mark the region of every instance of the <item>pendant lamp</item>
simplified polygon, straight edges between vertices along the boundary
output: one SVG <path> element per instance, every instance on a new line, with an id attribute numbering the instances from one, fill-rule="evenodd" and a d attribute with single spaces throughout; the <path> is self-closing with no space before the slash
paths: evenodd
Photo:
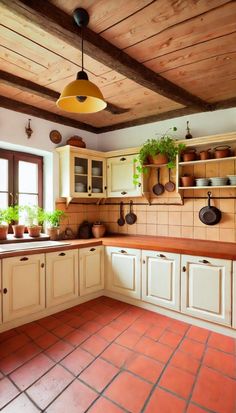
<path id="1" fill-rule="evenodd" d="M 83 27 L 87 26 L 89 20 L 89 16 L 86 10 L 82 8 L 77 8 L 73 14 L 74 19 L 76 23 L 81 29 L 82 49 L 81 47 L 82 57 L 82 70 L 77 73 L 77 79 L 66 85 L 56 103 L 59 108 L 65 111 L 73 113 L 94 113 L 102 110 L 106 108 L 107 104 L 104 100 L 104 98 L 99 88 L 93 83 L 88 80 L 88 76 L 84 69 L 83 37 Z"/>

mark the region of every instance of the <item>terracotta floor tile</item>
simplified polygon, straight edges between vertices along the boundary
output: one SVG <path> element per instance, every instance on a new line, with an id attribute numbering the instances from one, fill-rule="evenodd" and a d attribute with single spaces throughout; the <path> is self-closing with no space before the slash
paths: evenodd
<path id="1" fill-rule="evenodd" d="M 170 365 L 172 365 L 188 372 L 196 375 L 199 367 L 200 365 L 200 361 L 196 359 L 195 359 L 188 354 L 178 350 L 173 356 L 170 362 Z"/>
<path id="2" fill-rule="evenodd" d="M 209 330 L 195 326 L 191 326 L 186 335 L 186 337 L 190 339 L 195 340 L 202 343 L 206 343 L 207 340 L 209 336 L 210 332 Z"/>
<path id="3" fill-rule="evenodd" d="M 89 334 L 93 334 L 100 330 L 103 326 L 97 322 L 93 321 L 87 321 L 85 324 L 81 325 L 80 329 L 88 333 Z"/>
<path id="4" fill-rule="evenodd" d="M 78 330 L 79 331 L 75 331 L 69 334 L 64 337 L 64 340 L 68 341 L 69 343 L 76 347 L 86 340 L 89 336 L 89 334 L 84 331 Z"/>
<path id="5" fill-rule="evenodd" d="M 85 324 L 86 321 L 84 320 L 82 316 L 73 316 L 70 321 L 67 322 L 67 326 L 68 325 L 74 328 L 78 328 L 82 325 Z"/>
<path id="6" fill-rule="evenodd" d="M 155 383 L 159 377 L 165 365 L 164 364 L 157 361 L 136 353 L 133 357 L 129 359 L 125 366 L 126 369 L 143 378 L 153 383 Z"/>
<path id="7" fill-rule="evenodd" d="M 85 382 L 91 387 L 95 389 L 99 392 L 101 392 L 110 382 L 118 372 L 119 370 L 115 367 L 113 366 L 109 363 L 102 359 L 98 358 L 88 367 L 80 374 L 79 379 L 80 379 Z"/>
<path id="8" fill-rule="evenodd" d="M 51 331 L 54 335 L 60 338 L 62 338 L 68 334 L 73 332 L 74 330 L 75 329 L 70 326 L 66 324 L 61 324 L 61 325 L 56 327 L 56 328 Z"/>
<path id="9" fill-rule="evenodd" d="M 104 326 L 97 334 L 102 337 L 109 342 L 113 341 L 114 340 L 120 335 L 120 331 L 117 330 L 113 328 L 108 325 L 106 326 Z"/>
<path id="10" fill-rule="evenodd" d="M 184 335 L 186 333 L 190 326 L 191 325 L 177 320 L 172 320 L 169 326 L 168 325 L 168 329 L 176 333 Z"/>
<path id="11" fill-rule="evenodd" d="M 183 336 L 170 331 L 165 331 L 161 336 L 159 340 L 159 342 L 169 346 L 174 349 L 175 348 L 177 347 L 182 339 Z"/>
<path id="12" fill-rule="evenodd" d="M 236 357 L 231 354 L 225 353 L 216 349 L 208 347 L 204 357 L 203 364 L 207 366 L 224 374 L 233 378 L 236 378 Z"/>
<path id="13" fill-rule="evenodd" d="M 139 340 L 140 340 L 141 334 L 134 331 L 127 330 L 118 337 L 115 341 L 116 343 L 121 345 L 130 349 L 133 349 Z"/>
<path id="14" fill-rule="evenodd" d="M 147 337 L 152 339 L 153 340 L 159 340 L 159 339 L 165 330 L 165 327 L 154 326 L 150 326 L 152 327 L 149 327 L 145 334 Z"/>
<path id="15" fill-rule="evenodd" d="M 48 332 L 46 333 L 35 340 L 35 343 L 43 349 L 46 349 L 58 341 L 58 337 L 57 337 L 53 334 L 50 332 Z"/>
<path id="16" fill-rule="evenodd" d="M 85 321 L 95 320 L 93 319 L 96 318 L 98 314 L 98 313 L 92 310 L 88 309 L 82 313 L 82 316 Z"/>
<path id="17" fill-rule="evenodd" d="M 93 402 L 98 396 L 97 393 L 82 383 L 78 380 L 76 380 L 68 386 L 62 393 L 47 409 L 47 413 L 66 413 L 64 412 L 73 413 L 84 413 Z"/>
<path id="18" fill-rule="evenodd" d="M 195 405 L 191 403 L 190 403 L 189 407 L 188 405 L 187 413 L 207 413 L 207 410 L 203 409 L 202 408 Z"/>
<path id="19" fill-rule="evenodd" d="M 210 337 L 208 343 L 209 346 L 225 352 L 235 354 L 236 348 L 236 339 L 216 333 L 212 332 L 210 335 Z"/>
<path id="20" fill-rule="evenodd" d="M 57 342 L 45 351 L 45 354 L 49 356 L 51 358 L 56 362 L 58 362 L 62 359 L 72 351 L 73 351 L 74 347 L 70 344 L 62 340 Z"/>
<path id="21" fill-rule="evenodd" d="M 181 370 L 173 366 L 168 366 L 160 380 L 159 385 L 181 397 L 186 399 L 188 398 L 190 394 L 195 380 L 195 376 L 183 370 Z"/>
<path id="22" fill-rule="evenodd" d="M 177 397 L 166 391 L 159 388 L 155 389 L 149 401 L 145 410 L 143 411 L 146 413 L 184 413 L 186 404 L 185 401 Z"/>
<path id="23" fill-rule="evenodd" d="M 50 316 L 39 320 L 37 320 L 37 323 L 44 327 L 45 329 L 50 330 L 54 329 L 62 323 L 56 318 L 52 316 Z"/>
<path id="24" fill-rule="evenodd" d="M 61 393 L 68 384 L 72 381 L 74 377 L 66 370 L 62 366 L 57 365 L 42 377 L 28 389 L 26 393 L 27 393 L 32 400 L 42 409 L 44 409 L 51 403 L 53 399 Z"/>
<path id="25" fill-rule="evenodd" d="M 96 322 L 97 322 L 102 325 L 106 325 L 114 320 L 115 316 L 112 314 L 110 313 L 106 313 L 108 314 L 102 314 L 97 316 L 94 320 Z"/>
<path id="26" fill-rule="evenodd" d="M 88 411 L 88 413 L 124 413 L 124 410 L 116 406 L 115 404 L 108 400 L 103 397 L 100 397 L 93 405 Z"/>
<path id="27" fill-rule="evenodd" d="M 2 342 L 7 340 L 12 337 L 14 337 L 19 334 L 16 329 L 11 329 L 13 330 L 10 330 L 0 333 L 0 343 L 2 343 Z"/>
<path id="28" fill-rule="evenodd" d="M 83 343 L 81 344 L 81 348 L 85 349 L 87 351 L 93 355 L 93 356 L 97 356 L 107 347 L 109 343 L 104 339 L 98 335 L 95 334 L 89 338 Z"/>
<path id="29" fill-rule="evenodd" d="M 141 410 L 146 400 L 150 393 L 152 386 L 148 383 L 138 378 L 127 372 L 121 372 L 109 386 L 105 391 L 105 395 L 112 400 L 132 413 L 139 413 Z"/>
<path id="30" fill-rule="evenodd" d="M 130 327 L 130 331 L 135 331 L 135 332 L 140 334 L 141 335 L 145 334 L 149 328 L 149 325 L 143 321 L 138 319 L 138 320 L 135 321 Z"/>
<path id="31" fill-rule="evenodd" d="M 132 351 L 115 343 L 113 343 L 99 356 L 107 360 L 113 364 L 117 367 L 122 367 L 126 361 L 127 360 L 133 355 Z"/>
<path id="32" fill-rule="evenodd" d="M 204 344 L 185 338 L 181 344 L 180 345 L 179 349 L 184 352 L 199 360 L 202 358 L 205 347 Z"/>
<path id="33" fill-rule="evenodd" d="M 142 337 L 138 343 L 136 345 L 134 349 L 136 351 L 144 354 L 145 355 L 153 358 L 164 363 L 166 363 L 172 355 L 173 351 L 171 348 L 165 345 L 158 342 L 154 342 L 154 341 L 146 337 Z"/>
<path id="34" fill-rule="evenodd" d="M 129 323 L 128 325 L 124 325 L 124 323 L 123 322 L 116 319 L 112 321 L 109 325 L 114 328 L 120 331 L 120 332 L 124 332 L 129 326 Z"/>
<path id="35" fill-rule="evenodd" d="M 8 374 L 15 370 L 15 369 L 19 367 L 26 362 L 42 351 L 42 349 L 35 344 L 30 342 L 31 343 L 26 343 L 22 348 L 0 360 L 0 369 L 4 374 Z"/>
<path id="36" fill-rule="evenodd" d="M 84 350 L 79 347 L 76 349 L 61 361 L 61 364 L 65 367 L 72 373 L 76 376 L 81 373 L 81 371 L 85 369 L 94 359 L 94 357 L 90 354 Z"/>
<path id="37" fill-rule="evenodd" d="M 0 409 L 13 399 L 15 397 L 16 397 L 19 392 L 18 390 L 12 382 L 6 377 L 0 381 Z"/>
<path id="38" fill-rule="evenodd" d="M 35 413 L 39 412 L 38 408 L 32 403 L 24 393 L 22 393 L 2 410 L 3 413 Z"/>
<path id="39" fill-rule="evenodd" d="M 91 310 L 97 312 L 95 313 L 101 314 L 109 312 L 110 308 L 110 307 L 103 303 L 97 303 L 92 306 L 91 305 Z"/>
<path id="40" fill-rule="evenodd" d="M 11 354 L 16 351 L 22 347 L 28 342 L 30 341 L 30 338 L 24 334 L 20 333 L 20 334 L 15 335 L 8 339 L 9 340 L 3 341 L 0 345 L 0 358 L 5 357 L 10 354 Z"/>
<path id="41" fill-rule="evenodd" d="M 53 361 L 43 354 L 40 354 L 34 358 L 23 365 L 10 375 L 11 378 L 22 391 L 24 390 L 37 380 L 50 369 L 54 365 Z"/>
<path id="42" fill-rule="evenodd" d="M 28 335 L 30 338 L 35 339 L 41 336 L 47 332 L 47 330 L 43 327 L 40 325 L 35 323 L 34 325 L 29 325 L 31 326 L 24 330 L 24 333 Z"/>
<path id="43" fill-rule="evenodd" d="M 236 382 L 230 378 L 226 377 L 215 371 L 203 366 L 200 371 L 197 382 L 195 386 L 192 398 L 192 401 L 196 403 L 204 408 L 211 410 L 218 413 L 235 413 L 236 405 Z"/>

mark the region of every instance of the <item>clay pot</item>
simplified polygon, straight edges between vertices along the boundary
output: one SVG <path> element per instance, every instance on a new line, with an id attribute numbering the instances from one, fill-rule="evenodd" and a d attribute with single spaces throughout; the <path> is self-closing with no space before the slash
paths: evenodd
<path id="1" fill-rule="evenodd" d="M 222 158 L 229 157 L 231 154 L 231 150 L 230 152 L 231 147 L 226 145 L 224 146 L 219 146 L 214 148 L 214 154 L 215 158 Z"/>
<path id="2" fill-rule="evenodd" d="M 208 150 L 204 150 L 199 153 L 200 159 L 201 160 L 205 160 L 210 159 L 210 149 L 206 149 Z"/>
<path id="3" fill-rule="evenodd" d="M 25 225 L 17 224 L 16 225 L 12 225 L 14 236 L 16 238 L 23 238 L 24 235 Z"/>
<path id="4" fill-rule="evenodd" d="M 195 180 L 194 176 L 184 176 L 180 178 L 181 182 L 181 186 L 186 187 L 196 186 L 195 185 Z"/>
<path id="5" fill-rule="evenodd" d="M 168 156 L 165 154 L 159 154 L 161 153 L 158 154 L 154 156 L 149 156 L 148 158 L 149 164 L 161 165 L 169 163 L 168 162 Z"/>
<path id="6" fill-rule="evenodd" d="M 59 236 L 59 228 L 57 227 L 49 227 L 51 228 L 46 228 L 46 232 L 48 236 L 49 234 L 50 240 L 58 240 Z"/>
<path id="7" fill-rule="evenodd" d="M 86 148 L 86 144 L 85 143 L 81 137 L 74 135 L 76 136 L 73 136 L 67 140 L 66 144 L 68 145 L 84 148 Z"/>
<path id="8" fill-rule="evenodd" d="M 92 229 L 92 233 L 95 238 L 99 238 L 103 237 L 106 231 L 106 228 L 104 224 L 98 223 L 100 224 L 93 224 Z"/>
<path id="9" fill-rule="evenodd" d="M 0 224 L 0 240 L 5 240 L 7 239 L 8 229 L 8 225 L 6 224 Z"/>
<path id="10" fill-rule="evenodd" d="M 27 227 L 28 231 L 30 237 L 40 237 L 40 233 L 42 228 L 42 226 L 36 225 L 32 226 L 31 227 L 29 226 Z"/>
<path id="11" fill-rule="evenodd" d="M 182 155 L 184 163 L 185 162 L 192 161 L 196 159 L 196 149 L 192 148 L 193 149 L 188 149 L 184 151 L 183 155 Z"/>

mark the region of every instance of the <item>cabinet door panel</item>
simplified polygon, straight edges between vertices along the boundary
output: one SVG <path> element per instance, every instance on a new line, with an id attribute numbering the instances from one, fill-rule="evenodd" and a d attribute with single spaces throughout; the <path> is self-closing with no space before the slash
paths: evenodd
<path id="1" fill-rule="evenodd" d="M 223 324 L 230 325 L 231 323 L 231 261 L 225 260 L 220 260 L 202 257 L 182 256 L 182 302 L 181 304 L 183 312 L 201 318 Z M 204 264 L 203 259 L 208 262 Z"/>
<path id="2" fill-rule="evenodd" d="M 112 291 L 135 298 L 141 298 L 141 276 L 140 265 L 141 253 L 139 250 L 131 249 L 120 250 L 119 248 L 108 247 L 106 248 L 107 274 L 107 288 Z"/>
<path id="3" fill-rule="evenodd" d="M 69 301 L 78 297 L 78 250 L 69 250 L 62 252 L 50 253 L 46 254 L 46 301 L 47 307 L 49 307 L 63 303 Z"/>
<path id="4" fill-rule="evenodd" d="M 104 288 L 104 250 L 102 246 L 91 248 L 84 248 L 79 250 L 80 268 L 80 294 L 81 296 L 101 290 Z"/>
<path id="5" fill-rule="evenodd" d="M 143 251 L 142 254 L 143 259 L 142 272 L 142 299 L 151 303 L 165 307 L 179 310 L 180 304 L 179 305 L 180 283 L 180 256 L 176 254 L 163 253 L 151 251 Z"/>
<path id="6" fill-rule="evenodd" d="M 107 167 L 108 193 L 108 197 L 133 196 L 141 196 L 142 190 L 140 186 L 134 185 L 133 180 L 134 175 L 136 172 L 136 163 L 133 162 L 137 155 L 130 155 L 128 156 L 123 156 L 119 157 L 111 158 L 107 160 Z"/>
<path id="7" fill-rule="evenodd" d="M 44 254 L 37 254 L 26 257 L 16 257 L 5 259 L 3 261 L 3 288 L 7 289 L 7 293 L 3 295 L 3 321 L 8 321 L 37 312 L 45 308 L 45 280 L 44 259 Z"/>

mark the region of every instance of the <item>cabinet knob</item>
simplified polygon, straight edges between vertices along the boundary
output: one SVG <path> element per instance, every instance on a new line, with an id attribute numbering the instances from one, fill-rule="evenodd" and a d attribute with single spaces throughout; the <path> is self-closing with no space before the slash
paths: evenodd
<path id="1" fill-rule="evenodd" d="M 20 257 L 20 261 L 26 261 L 30 258 L 26 257 L 22 257 L 21 259 Z"/>
<path id="2" fill-rule="evenodd" d="M 57 255 L 61 256 L 65 256 L 67 254 L 63 252 L 62 252 Z"/>
<path id="3" fill-rule="evenodd" d="M 210 264 L 211 263 L 207 260 L 203 259 L 204 260 L 199 260 L 200 263 L 206 264 Z"/>
<path id="4" fill-rule="evenodd" d="M 128 194 L 127 193 L 126 191 L 122 191 L 121 194 L 122 195 Z"/>
<path id="5" fill-rule="evenodd" d="M 120 158 L 120 161 L 125 161 L 126 159 L 127 158 L 124 157 Z"/>
<path id="6" fill-rule="evenodd" d="M 167 257 L 163 254 L 157 254 L 158 257 L 162 258 L 166 258 Z"/>
<path id="7" fill-rule="evenodd" d="M 7 288 L 4 288 L 3 290 L 3 294 L 7 294 L 8 291 Z"/>
<path id="8" fill-rule="evenodd" d="M 91 196 L 93 194 L 89 193 L 88 196 Z"/>
<path id="9" fill-rule="evenodd" d="M 43 263 L 41 263 L 41 268 L 44 268 L 45 266 L 45 264 Z"/>
<path id="10" fill-rule="evenodd" d="M 141 183 L 138 183 L 138 187 L 141 187 Z"/>
<path id="11" fill-rule="evenodd" d="M 105 186 L 104 189 L 105 191 L 107 188 L 107 186 Z"/>
<path id="12" fill-rule="evenodd" d="M 125 250 L 120 250 L 120 253 L 124 254 L 127 253 Z"/>
<path id="13" fill-rule="evenodd" d="M 186 268 L 187 267 L 183 266 L 182 271 L 185 272 L 186 272 Z"/>
<path id="14" fill-rule="evenodd" d="M 147 262 L 143 259 L 142 263 L 143 261 L 143 265 L 144 264 Z"/>
<path id="15" fill-rule="evenodd" d="M 92 252 L 96 250 L 96 248 L 91 248 L 90 251 Z"/>

